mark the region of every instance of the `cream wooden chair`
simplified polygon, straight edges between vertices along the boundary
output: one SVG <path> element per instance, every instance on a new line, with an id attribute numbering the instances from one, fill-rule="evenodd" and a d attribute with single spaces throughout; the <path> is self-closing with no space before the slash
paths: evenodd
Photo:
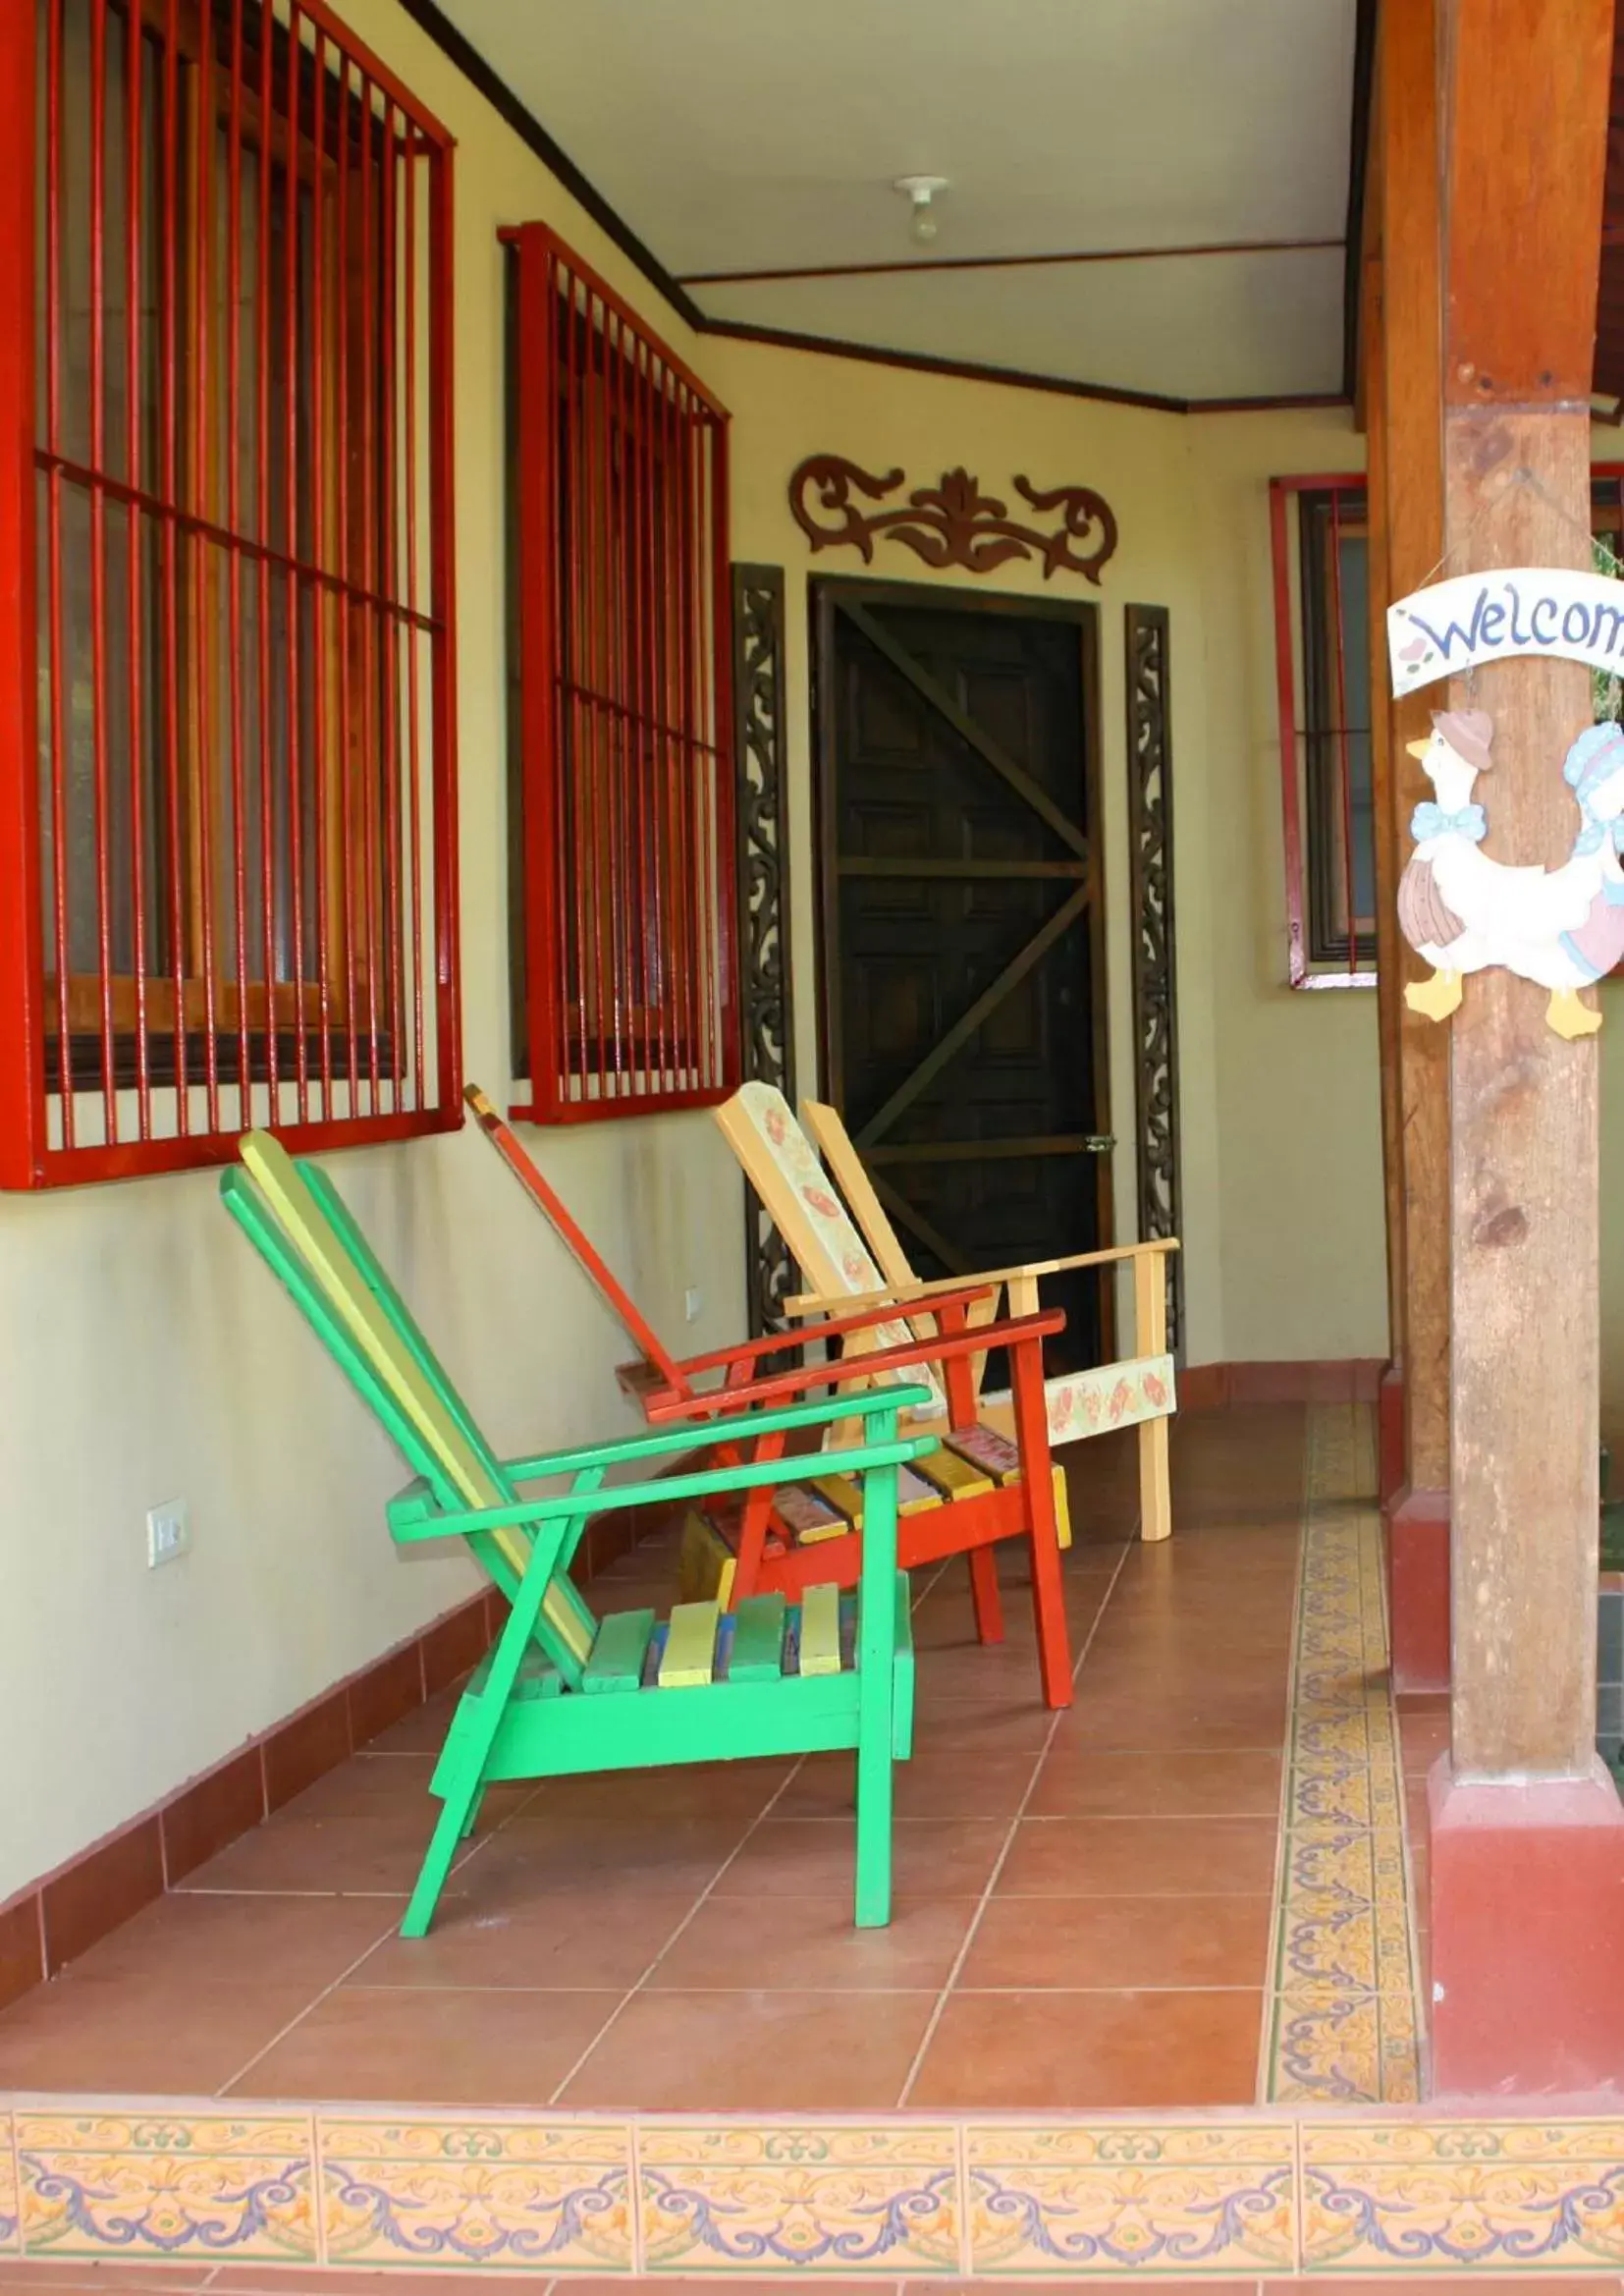
<path id="1" fill-rule="evenodd" d="M 716 1112 L 720 1126 L 814 1290 L 785 1304 L 796 1317 L 893 1299 L 921 1337 L 930 1333 L 930 1297 L 963 1285 L 965 1277 L 919 1283 L 836 1110 L 822 1103 L 803 1104 L 816 1150 L 777 1088 L 750 1082 Z M 1052 1446 L 1122 1428 L 1138 1427 L 1141 1534 L 1146 1541 L 1165 1539 L 1171 1531 L 1167 1422 L 1176 1407 L 1174 1369 L 1166 1344 L 1165 1257 L 1179 1246 L 1176 1239 L 1156 1240 L 978 1274 L 973 1280 L 1001 1287 L 1011 1316 L 1036 1312 L 1041 1279 L 1083 1267 L 1132 1264 L 1136 1353 L 1131 1358 L 1048 1380 L 1045 1398 Z M 974 1364 L 978 1422 L 1007 1432 L 1012 1413 L 1009 1394 L 980 1393 L 984 1358 Z M 1001 1309 L 999 1287 L 974 1312 L 990 1322 Z"/>

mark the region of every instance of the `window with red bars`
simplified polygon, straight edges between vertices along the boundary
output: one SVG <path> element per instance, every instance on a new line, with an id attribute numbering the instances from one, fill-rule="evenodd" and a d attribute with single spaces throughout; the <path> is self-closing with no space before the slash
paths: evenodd
<path id="1" fill-rule="evenodd" d="M 1359 475 L 1272 481 L 1272 539 L 1290 972 L 1295 987 L 1369 985 L 1376 975 L 1376 902 L 1370 669 L 1368 538 L 1365 480 Z"/>
<path id="2" fill-rule="evenodd" d="M 510 875 L 514 1074 L 529 1081 L 529 1101 L 514 1113 L 541 1121 L 576 1121 L 717 1102 L 737 1084 L 726 517 L 728 416 L 679 360 L 549 230 L 532 224 L 510 233 Z"/>
<path id="3" fill-rule="evenodd" d="M 26 894 L 0 931 L 0 1177 L 13 1186 L 91 1179 L 221 1159 L 248 1124 L 272 1124 L 302 1147 L 400 1136 L 457 1121 L 449 425 L 450 152 L 445 133 L 316 0 L 13 0 L 0 34 L 1 171 L 1 260 L 34 325 L 0 350 L 0 410 L 32 444 L 28 469 L 0 496 L 0 614 L 15 610 L 19 659 L 33 662 L 16 743 L 0 738 L 0 866 Z"/>

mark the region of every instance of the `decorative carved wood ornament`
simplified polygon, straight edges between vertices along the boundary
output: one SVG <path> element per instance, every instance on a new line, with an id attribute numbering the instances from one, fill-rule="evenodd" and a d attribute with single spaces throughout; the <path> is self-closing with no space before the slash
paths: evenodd
<path id="1" fill-rule="evenodd" d="M 793 1104 L 794 1070 L 788 950 L 787 826 L 784 701 L 784 573 L 777 567 L 735 564 L 732 569 L 732 605 L 737 898 L 740 942 L 741 1060 L 743 1078 L 775 1084 Z M 781 1303 L 797 1288 L 796 1271 L 779 1231 L 745 1181 L 746 1272 L 750 1333 L 754 1338 L 786 1327 Z"/>
<path id="2" fill-rule="evenodd" d="M 1134 951 L 1133 981 L 1139 1237 L 1143 1240 L 1179 1234 L 1181 1226 L 1175 941 L 1172 859 L 1172 781 L 1168 714 L 1168 617 L 1165 608 L 1130 604 L 1125 610 L 1130 852 Z M 1183 1343 L 1182 1253 L 1168 1256 L 1168 1345 L 1178 1353 Z"/>
<path id="3" fill-rule="evenodd" d="M 931 568 L 962 567 L 979 575 L 1012 560 L 1041 562 L 1046 580 L 1059 571 L 1083 575 L 1098 586 L 1101 569 L 1114 553 L 1118 539 L 1115 518 L 1101 494 L 1079 485 L 1038 491 L 1022 475 L 1013 477 L 1014 489 L 1035 512 L 1062 514 L 1053 533 L 1010 519 L 1006 502 L 980 492 L 979 480 L 960 467 L 944 472 L 937 486 L 913 489 L 905 504 L 868 513 L 852 497 L 880 503 L 906 483 L 901 467 L 877 476 L 839 456 L 823 454 L 808 457 L 792 472 L 788 486 L 788 507 L 815 551 L 849 545 L 871 564 L 877 537 L 904 544 Z"/>

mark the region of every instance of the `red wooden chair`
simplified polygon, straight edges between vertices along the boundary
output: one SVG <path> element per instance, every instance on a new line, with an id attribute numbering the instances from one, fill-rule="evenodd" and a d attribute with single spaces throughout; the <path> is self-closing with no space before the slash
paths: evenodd
<path id="1" fill-rule="evenodd" d="M 887 1305 L 812 1323 L 795 1331 L 682 1359 L 667 1349 L 490 1101 L 472 1084 L 463 1097 L 482 1128 L 638 1351 L 618 1377 L 652 1423 L 679 1422 L 802 1394 L 813 1385 L 869 1385 L 877 1380 L 923 1377 L 946 1396 L 947 1428 L 933 1451 L 898 1473 L 898 1561 L 910 1570 L 963 1554 L 969 1564 L 978 1631 L 983 1642 L 1001 1640 L 1003 1625 L 994 1547 L 1014 1538 L 1028 1545 L 1043 1694 L 1052 1708 L 1071 1702 L 1071 1663 L 1060 1571 L 1064 1484 L 1049 1456 L 1042 1340 L 1064 1326 L 1061 1310 L 993 1323 L 970 1320 L 973 1306 L 985 1314 L 988 1286 L 976 1285 L 931 1298 L 935 1331 L 917 1339 Z M 750 1491 L 731 1508 L 720 1503 L 690 1516 L 684 1533 L 684 1592 L 698 1599 L 713 1594 L 728 1607 L 758 1593 L 781 1591 L 791 1600 L 815 1583 L 855 1586 L 860 1566 L 861 1495 L 846 1478 L 819 1471 L 812 1453 L 804 1483 Z M 1014 1412 L 1014 1440 L 976 1424 L 973 1364 L 991 1345 L 1008 1349 Z M 811 1364 L 798 1359 L 810 1345 L 837 1343 L 839 1358 Z M 763 1438 L 760 1455 L 770 1456 L 781 1436 Z"/>

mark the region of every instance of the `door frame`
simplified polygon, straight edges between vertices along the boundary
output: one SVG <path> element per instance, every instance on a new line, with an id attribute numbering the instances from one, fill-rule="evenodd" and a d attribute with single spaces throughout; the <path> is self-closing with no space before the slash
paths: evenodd
<path id="1" fill-rule="evenodd" d="M 814 903 L 814 1001 L 817 1023 L 816 1051 L 820 1091 L 826 1092 L 838 1059 L 839 1014 L 833 989 L 839 982 L 839 945 L 836 857 L 835 621 L 842 595 L 868 605 L 895 605 L 942 612 L 1068 623 L 1077 630 L 1080 663 L 1082 782 L 1088 816 L 1088 918 L 1090 976 L 1095 990 L 1091 1019 L 1096 1132 L 1110 1134 L 1110 992 L 1105 910 L 1100 605 L 1091 600 L 1069 600 L 935 583 L 830 574 L 808 579 Z M 1110 1249 L 1114 1239 L 1114 1150 L 1095 1158 L 1097 1248 Z M 1100 1332 L 1104 1361 L 1114 1356 L 1115 1289 L 1106 1270 L 1100 1292 Z"/>

